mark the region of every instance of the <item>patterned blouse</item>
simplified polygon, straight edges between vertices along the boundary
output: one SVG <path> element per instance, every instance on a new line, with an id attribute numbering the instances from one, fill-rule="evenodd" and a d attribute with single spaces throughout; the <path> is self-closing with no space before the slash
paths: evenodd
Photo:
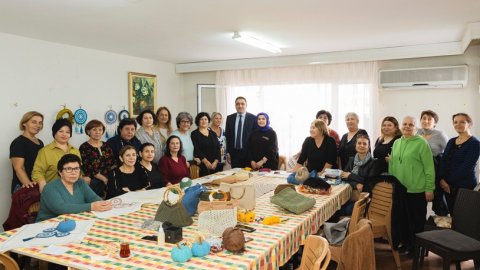
<path id="1" fill-rule="evenodd" d="M 86 142 L 81 145 L 79 149 L 81 154 L 82 162 L 82 167 L 85 176 L 92 177 L 99 173 L 107 177 L 108 173 L 112 170 L 115 163 L 115 159 L 112 150 L 110 146 L 104 142 L 102 142 L 102 146 L 99 148 L 93 146 L 87 142 Z"/>

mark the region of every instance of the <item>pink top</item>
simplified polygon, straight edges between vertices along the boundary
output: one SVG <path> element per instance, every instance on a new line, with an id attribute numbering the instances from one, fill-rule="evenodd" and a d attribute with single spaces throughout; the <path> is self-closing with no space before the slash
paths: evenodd
<path id="1" fill-rule="evenodd" d="M 189 170 L 187 166 L 185 157 L 183 155 L 179 155 L 178 162 L 173 160 L 170 156 L 164 155 L 159 161 L 159 168 L 165 185 L 169 184 L 167 183 L 175 184 L 179 183 L 183 177 L 189 177 Z"/>

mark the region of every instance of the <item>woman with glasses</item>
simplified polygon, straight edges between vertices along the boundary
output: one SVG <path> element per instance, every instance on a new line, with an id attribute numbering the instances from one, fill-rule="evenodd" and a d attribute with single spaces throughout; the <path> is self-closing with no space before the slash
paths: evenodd
<path id="1" fill-rule="evenodd" d="M 126 145 L 120 150 L 119 154 L 119 158 L 121 162 L 121 166 L 117 167 L 109 174 L 108 179 L 106 195 L 107 199 L 115 197 L 126 193 L 132 191 L 140 190 L 144 190 L 149 187 L 149 179 L 142 168 L 137 164 L 137 153 L 136 148 L 130 145 Z"/>
<path id="2" fill-rule="evenodd" d="M 176 118 L 177 130 L 173 131 L 170 136 L 176 135 L 182 142 L 182 149 L 181 155 L 185 157 L 187 161 L 187 166 L 193 164 L 200 165 L 200 159 L 196 158 L 194 160 L 194 147 L 193 142 L 191 138 L 190 128 L 193 122 L 193 117 L 187 112 L 180 112 Z M 167 145 L 166 149 L 169 146 Z"/>
<path id="3" fill-rule="evenodd" d="M 80 177 L 81 167 L 81 160 L 77 155 L 71 154 L 67 154 L 61 157 L 56 167 L 57 172 L 60 177 L 50 182 L 45 186 L 41 196 L 40 207 L 37 218 L 37 222 L 56 217 L 63 214 L 81 213 L 87 211 L 105 211 L 109 210 L 113 207 L 109 201 L 103 201 Z"/>

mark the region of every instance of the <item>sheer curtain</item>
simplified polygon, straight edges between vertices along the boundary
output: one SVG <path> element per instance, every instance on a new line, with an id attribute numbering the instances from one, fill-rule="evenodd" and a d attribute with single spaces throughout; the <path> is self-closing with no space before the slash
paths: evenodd
<path id="1" fill-rule="evenodd" d="M 224 71 L 218 71 L 216 75 L 216 93 L 217 107 L 224 116 L 235 112 L 234 100 L 238 96 L 244 96 L 247 100 L 247 111 L 256 114 L 260 112 L 266 112 L 270 117 L 271 126 L 277 132 L 280 154 L 288 156 L 295 154 L 299 151 L 304 140 L 309 134 L 310 123 L 314 120 L 317 112 L 322 109 L 330 111 L 333 117 L 330 127 L 336 130 L 340 136 L 347 131 L 343 116 L 348 112 L 356 112 L 360 118 L 360 128 L 366 129 L 374 141 L 378 135 L 379 125 L 377 114 L 378 101 L 377 76 L 377 62 L 361 62 L 359 63 L 303 66 L 259 69 Z"/>

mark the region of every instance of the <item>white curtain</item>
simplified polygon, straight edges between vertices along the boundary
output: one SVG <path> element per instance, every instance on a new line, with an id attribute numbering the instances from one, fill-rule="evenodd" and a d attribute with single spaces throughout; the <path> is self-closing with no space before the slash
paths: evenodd
<path id="1" fill-rule="evenodd" d="M 360 118 L 360 127 L 367 130 L 373 142 L 378 135 L 379 126 L 378 111 L 377 66 L 376 62 L 361 62 L 344 64 L 315 65 L 261 69 L 218 71 L 216 75 L 216 87 L 217 107 L 224 116 L 235 112 L 234 100 L 238 96 L 244 96 L 247 100 L 247 111 L 256 114 L 260 112 L 266 112 L 270 117 L 271 126 L 277 132 L 280 154 L 289 156 L 298 152 L 305 137 L 309 135 L 310 124 L 314 119 L 317 111 L 324 109 L 328 111 L 334 116 L 330 127 L 337 131 L 341 137 L 347 131 L 343 116 L 348 112 L 356 112 Z"/>

